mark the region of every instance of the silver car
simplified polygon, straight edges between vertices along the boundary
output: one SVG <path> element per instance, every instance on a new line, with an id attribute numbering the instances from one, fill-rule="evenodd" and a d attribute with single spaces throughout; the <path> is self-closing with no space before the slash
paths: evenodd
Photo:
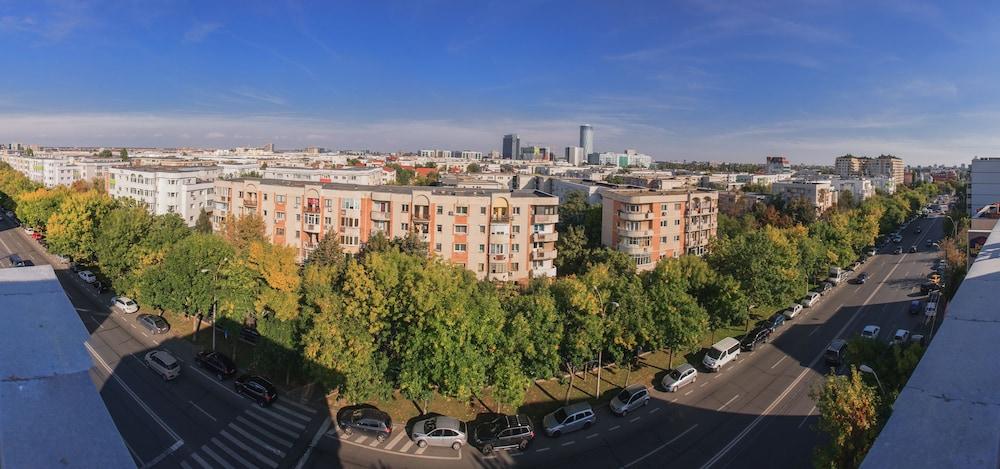
<path id="1" fill-rule="evenodd" d="M 121 296 L 117 296 L 112 298 L 112 306 L 118 309 L 127 314 L 136 313 L 139 309 L 137 303 L 133 300 L 127 297 Z"/>
<path id="2" fill-rule="evenodd" d="M 545 433 L 551 437 L 557 437 L 563 434 L 582 429 L 589 428 L 596 420 L 596 416 L 590 404 L 586 402 L 582 402 L 559 408 L 555 411 L 543 417 L 543 425 Z"/>
<path id="3" fill-rule="evenodd" d="M 153 334 L 162 334 L 167 332 L 170 330 L 170 326 L 162 317 L 148 314 L 142 314 L 137 317 L 138 324 Z"/>
<path id="4" fill-rule="evenodd" d="M 164 350 L 155 350 L 148 352 L 145 356 L 145 365 L 150 368 L 158 374 L 165 380 L 171 380 L 179 376 L 180 372 L 180 362 L 171 354 Z"/>
<path id="5" fill-rule="evenodd" d="M 648 404 L 650 397 L 648 390 L 645 385 L 639 384 L 635 384 L 625 388 L 611 400 L 610 407 L 613 413 L 620 416 L 625 416 L 631 411 Z"/>
<path id="6" fill-rule="evenodd" d="M 467 443 L 467 433 L 466 424 L 452 417 L 444 416 L 438 416 L 415 422 L 411 435 L 411 439 L 421 448 L 429 446 L 450 447 L 453 449 L 458 450 Z"/>
<path id="7" fill-rule="evenodd" d="M 698 373 L 695 367 L 687 363 L 685 363 L 672 370 L 663 378 L 662 383 L 664 389 L 669 392 L 675 392 L 680 388 L 696 381 Z"/>

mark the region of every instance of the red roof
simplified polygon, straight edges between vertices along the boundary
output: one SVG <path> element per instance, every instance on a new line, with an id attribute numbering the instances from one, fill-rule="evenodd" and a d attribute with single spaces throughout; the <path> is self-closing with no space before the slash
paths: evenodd
<path id="1" fill-rule="evenodd" d="M 414 168 L 415 174 L 422 177 L 427 177 L 431 174 L 439 172 L 437 168 Z"/>

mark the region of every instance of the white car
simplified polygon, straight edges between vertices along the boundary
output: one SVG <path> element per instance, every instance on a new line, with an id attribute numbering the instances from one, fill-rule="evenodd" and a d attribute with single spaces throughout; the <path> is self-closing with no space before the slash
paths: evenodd
<path id="1" fill-rule="evenodd" d="M 78 276 L 84 281 L 89 284 L 94 284 L 97 280 L 96 275 L 91 272 L 92 271 L 86 270 L 78 272 Z"/>
<path id="2" fill-rule="evenodd" d="M 34 230 L 30 227 L 25 226 L 23 229 L 28 235 L 30 235 L 34 234 Z"/>
<path id="3" fill-rule="evenodd" d="M 668 392 L 675 392 L 681 387 L 696 381 L 698 373 L 695 367 L 687 363 L 685 363 L 667 373 L 662 380 L 662 387 Z"/>
<path id="4" fill-rule="evenodd" d="M 893 337 L 892 343 L 894 344 L 903 345 L 907 343 L 910 337 L 910 331 L 903 329 L 898 329 L 895 333 Z"/>
<path id="5" fill-rule="evenodd" d="M 171 354 L 164 350 L 154 350 L 147 353 L 144 358 L 145 365 L 150 368 L 158 374 L 165 380 L 170 380 L 179 376 L 181 367 L 179 361 Z"/>
<path id="6" fill-rule="evenodd" d="M 811 307 L 817 303 L 820 298 L 820 294 L 815 292 L 811 292 L 805 296 L 801 301 L 800 299 L 800 304 L 805 307 Z"/>
<path id="7" fill-rule="evenodd" d="M 861 337 L 865 339 L 877 340 L 880 332 L 880 327 L 875 325 L 866 325 L 861 333 Z"/>
<path id="8" fill-rule="evenodd" d="M 792 319 L 803 310 L 803 304 L 795 304 L 791 305 L 788 309 L 783 312 L 784 316 L 789 319 Z"/>
<path id="9" fill-rule="evenodd" d="M 137 303 L 133 300 L 127 297 L 121 297 L 117 296 L 113 297 L 111 302 L 112 306 L 118 309 L 127 314 L 136 313 L 139 309 Z"/>

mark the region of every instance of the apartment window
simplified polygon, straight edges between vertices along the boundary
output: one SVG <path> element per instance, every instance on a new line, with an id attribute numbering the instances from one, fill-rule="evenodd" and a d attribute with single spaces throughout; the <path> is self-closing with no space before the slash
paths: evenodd
<path id="1" fill-rule="evenodd" d="M 300 238 L 300 231 L 296 230 L 295 232 L 295 236 L 297 239 Z"/>
<path id="2" fill-rule="evenodd" d="M 175 192 L 168 192 L 168 197 L 176 197 L 177 195 L 177 193 Z"/>
<path id="3" fill-rule="evenodd" d="M 520 207 L 513 207 L 512 210 L 512 214 L 515 215 L 520 215 L 521 212 Z"/>
<path id="4" fill-rule="evenodd" d="M 284 220 L 285 218 L 285 212 L 277 212 L 275 213 L 277 221 L 278 220 Z"/>
<path id="5" fill-rule="evenodd" d="M 435 246 L 435 251 L 437 252 L 441 252 L 442 248 L 442 244 L 440 243 L 436 243 Z"/>
<path id="6" fill-rule="evenodd" d="M 480 272 L 484 272 L 485 268 L 485 267 L 483 263 L 479 263 L 478 266 L 478 271 Z"/>
<path id="7" fill-rule="evenodd" d="M 486 233 L 486 226 L 484 225 L 479 225 L 479 229 L 480 233 Z"/>
<path id="8" fill-rule="evenodd" d="M 268 193 L 263 193 L 262 196 L 263 196 L 263 200 L 266 201 L 268 200 Z"/>
<path id="9" fill-rule="evenodd" d="M 263 216 L 266 218 L 268 214 L 268 211 L 266 210 L 263 211 Z M 193 205 L 192 203 L 192 207 L 193 209 Z"/>
<path id="10" fill-rule="evenodd" d="M 296 212 L 295 220 L 297 221 L 301 221 L 301 214 L 297 213 Z"/>
<path id="11" fill-rule="evenodd" d="M 455 233 L 458 234 L 466 234 L 467 232 L 467 226 L 465 225 L 455 225 Z"/>
<path id="12" fill-rule="evenodd" d="M 675 203 L 674 205 L 674 209 L 677 210 L 681 210 L 681 203 Z"/>
<path id="13" fill-rule="evenodd" d="M 506 245 L 502 244 L 492 243 L 494 244 L 490 244 L 490 254 L 505 254 L 506 250 Z"/>
<path id="14" fill-rule="evenodd" d="M 278 236 L 284 236 L 285 232 L 285 229 L 283 228 L 276 228 L 275 231 L 275 235 Z"/>
<path id="15" fill-rule="evenodd" d="M 532 248 L 535 249 L 542 249 L 545 247 L 545 243 L 543 242 L 533 242 L 532 244 Z"/>
<path id="16" fill-rule="evenodd" d="M 306 224 L 309 224 L 314 225 L 319 223 L 319 218 L 320 218 L 318 214 L 310 213 L 306 215 Z"/>
<path id="17" fill-rule="evenodd" d="M 340 237 L 341 241 L 341 244 L 346 245 L 351 245 L 351 246 L 360 244 L 359 243 L 359 237 L 357 236 L 347 236 L 345 235 Z"/>
<path id="18" fill-rule="evenodd" d="M 675 235 L 674 237 L 674 241 L 680 241 L 680 237 L 679 235 Z"/>
<path id="19" fill-rule="evenodd" d="M 681 220 L 679 219 L 674 220 L 675 224 L 674 222 L 675 226 L 677 225 L 680 225 Z"/>
<path id="20" fill-rule="evenodd" d="M 358 209 L 359 203 L 358 199 L 350 199 L 346 198 L 341 200 L 341 209 Z"/>
<path id="21" fill-rule="evenodd" d="M 443 229 L 442 225 L 438 224 L 437 226 L 436 224 L 436 232 L 441 233 L 443 232 Z"/>
<path id="22" fill-rule="evenodd" d="M 347 217 L 340 217 L 340 223 L 342 227 L 346 227 L 355 228 L 359 226 L 359 219 L 355 218 Z"/>
<path id="23" fill-rule="evenodd" d="M 401 204 L 401 212 L 406 213 L 410 212 L 409 211 L 409 204 Z"/>
<path id="24" fill-rule="evenodd" d="M 409 230 L 409 224 L 407 223 L 401 223 L 401 230 L 404 232 L 408 232 Z"/>
<path id="25" fill-rule="evenodd" d="M 670 221 L 665 219 L 660 221 L 660 226 L 663 227 L 667 227 L 669 223 L 668 222 Z"/>
<path id="26" fill-rule="evenodd" d="M 512 253 L 516 253 L 520 252 L 520 248 L 519 250 L 520 245 L 518 244 L 513 244 L 511 247 L 511 251 Z"/>
<path id="27" fill-rule="evenodd" d="M 294 202 L 296 206 L 300 205 L 301 203 L 301 197 L 297 196 L 295 198 L 295 202 Z"/>
<path id="28" fill-rule="evenodd" d="M 478 252 L 480 253 L 484 253 L 485 251 L 485 245 L 483 244 L 479 244 L 478 248 Z"/>
<path id="29" fill-rule="evenodd" d="M 276 202 L 279 203 L 285 203 L 286 199 L 284 195 L 276 195 Z"/>
<path id="30" fill-rule="evenodd" d="M 519 263 L 512 263 L 511 266 L 511 270 L 512 272 L 516 272 L 519 271 Z"/>
<path id="31" fill-rule="evenodd" d="M 661 239 L 661 243 L 667 243 L 668 241 L 668 237 L 666 236 L 662 236 Z"/>
<path id="32" fill-rule="evenodd" d="M 486 207 L 481 207 L 480 209 L 480 213 L 483 215 L 484 215 L 488 212 L 487 211 Z"/>
<path id="33" fill-rule="evenodd" d="M 660 210 L 663 211 L 668 211 L 669 209 L 669 204 L 661 204 L 660 206 Z"/>
<path id="34" fill-rule="evenodd" d="M 457 252 L 466 252 L 466 244 L 454 244 L 454 251 Z"/>
<path id="35" fill-rule="evenodd" d="M 520 233 L 520 226 L 518 225 L 512 225 L 512 233 L 516 234 L 519 233 Z"/>
<path id="36" fill-rule="evenodd" d="M 324 222 L 327 226 L 328 225 L 332 224 L 332 218 L 330 217 L 326 217 L 324 218 Z"/>
<path id="37" fill-rule="evenodd" d="M 468 213 L 468 207 L 466 206 L 460 206 L 456 207 L 456 213 L 462 215 L 467 215 Z"/>
<path id="38" fill-rule="evenodd" d="M 440 215 L 443 214 L 443 206 L 441 205 L 437 205 L 436 208 L 436 214 Z"/>
<path id="39" fill-rule="evenodd" d="M 534 224 L 532 228 L 533 233 L 537 233 L 544 232 L 545 230 L 545 225 L 543 224 Z"/>
<path id="40" fill-rule="evenodd" d="M 327 208 L 332 208 L 333 204 L 331 203 L 333 202 L 332 199 L 327 199 L 324 201 L 326 209 Z"/>

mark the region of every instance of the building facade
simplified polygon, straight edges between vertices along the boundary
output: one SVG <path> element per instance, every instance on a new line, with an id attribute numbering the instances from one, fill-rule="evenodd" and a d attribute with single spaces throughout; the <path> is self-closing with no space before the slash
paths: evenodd
<path id="1" fill-rule="evenodd" d="M 52 188 L 59 185 L 70 185 L 77 181 L 90 181 L 107 178 L 109 168 L 128 164 L 119 160 L 100 159 L 81 157 L 66 157 L 60 158 L 36 156 L 26 156 L 15 154 L 8 154 L 3 156 L 3 161 L 7 163 L 15 170 L 19 171 L 32 181 L 43 184 L 46 188 Z"/>
<path id="2" fill-rule="evenodd" d="M 619 189 L 602 192 L 602 244 L 624 253 L 630 257 L 638 270 L 651 270 L 661 258 L 678 257 L 683 254 L 702 255 L 707 251 L 710 240 L 716 236 L 717 222 L 718 192 L 708 190 L 662 191 L 643 189 Z"/>
<path id="3" fill-rule="evenodd" d="M 190 226 L 194 226 L 202 210 L 211 213 L 213 208 L 214 182 L 221 172 L 219 168 L 213 166 L 205 167 L 169 167 L 143 166 L 135 167 L 112 168 L 106 181 L 107 192 L 114 198 L 130 198 L 144 203 L 152 214 L 157 215 L 176 213 Z"/>
<path id="4" fill-rule="evenodd" d="M 585 124 L 580 126 L 580 132 L 579 145 L 583 150 L 585 156 L 589 155 L 594 152 L 594 131 L 592 126 Z"/>
<path id="5" fill-rule="evenodd" d="M 840 178 L 847 179 L 862 177 L 887 177 L 893 179 L 898 186 L 904 184 L 904 179 L 905 165 L 902 159 L 891 155 L 881 155 L 877 158 L 863 157 L 858 157 L 851 155 L 844 155 L 835 159 L 835 168 Z"/>
<path id="6" fill-rule="evenodd" d="M 502 143 L 502 153 L 501 155 L 503 159 L 517 159 L 520 155 L 520 140 L 518 134 L 507 134 L 509 135 L 504 135 Z"/>
<path id="7" fill-rule="evenodd" d="M 570 165 L 575 166 L 583 166 L 587 161 L 585 150 L 583 147 L 575 146 L 567 146 L 565 149 L 565 156 L 566 160 Z"/>
<path id="8" fill-rule="evenodd" d="M 815 208 L 818 214 L 824 212 L 836 204 L 837 200 L 837 193 L 830 181 L 814 180 L 794 180 L 788 181 L 775 182 L 771 186 L 773 196 L 780 197 L 787 201 L 796 200 L 803 200 L 809 205 Z"/>
<path id="9" fill-rule="evenodd" d="M 652 156 L 639 153 L 635 150 L 628 149 L 621 153 L 615 152 L 592 153 L 588 155 L 588 160 L 589 164 L 598 165 L 606 165 L 617 166 L 622 168 L 631 167 L 638 167 L 647 168 L 652 165 Z"/>
<path id="10" fill-rule="evenodd" d="M 768 156 L 766 159 L 765 172 L 768 174 L 778 174 L 791 172 L 791 168 L 790 161 L 785 156 Z"/>
<path id="11" fill-rule="evenodd" d="M 870 178 L 854 178 L 852 179 L 831 179 L 831 185 L 839 192 L 838 199 L 846 192 L 851 193 L 854 202 L 857 203 L 867 199 L 875 195 L 875 188 Z"/>
<path id="12" fill-rule="evenodd" d="M 363 167 L 349 167 L 333 169 L 321 169 L 294 167 L 269 167 L 263 170 L 263 178 L 298 181 L 310 181 L 326 183 L 332 182 L 365 185 L 381 185 L 386 183 L 386 174 L 381 168 L 375 167 L 371 168 Z"/>
<path id="13" fill-rule="evenodd" d="M 966 208 L 970 216 L 974 216 L 983 207 L 1000 202 L 1000 157 L 978 157 L 972 160 L 968 190 L 968 200 L 966 204 Z"/>
<path id="14" fill-rule="evenodd" d="M 375 233 L 381 232 L 389 238 L 402 237 L 414 232 L 427 246 L 432 255 L 472 271 L 478 278 L 499 281 L 525 281 L 534 277 L 551 277 L 556 275 L 555 265 L 558 214 L 558 198 L 538 191 L 522 191 L 405 186 L 369 186 L 243 178 L 216 181 L 216 198 L 214 222 L 217 229 L 225 217 L 256 213 L 264 219 L 266 235 L 273 243 L 298 248 L 300 260 L 307 258 L 323 236 L 338 236 L 344 252 L 357 253 Z"/>

